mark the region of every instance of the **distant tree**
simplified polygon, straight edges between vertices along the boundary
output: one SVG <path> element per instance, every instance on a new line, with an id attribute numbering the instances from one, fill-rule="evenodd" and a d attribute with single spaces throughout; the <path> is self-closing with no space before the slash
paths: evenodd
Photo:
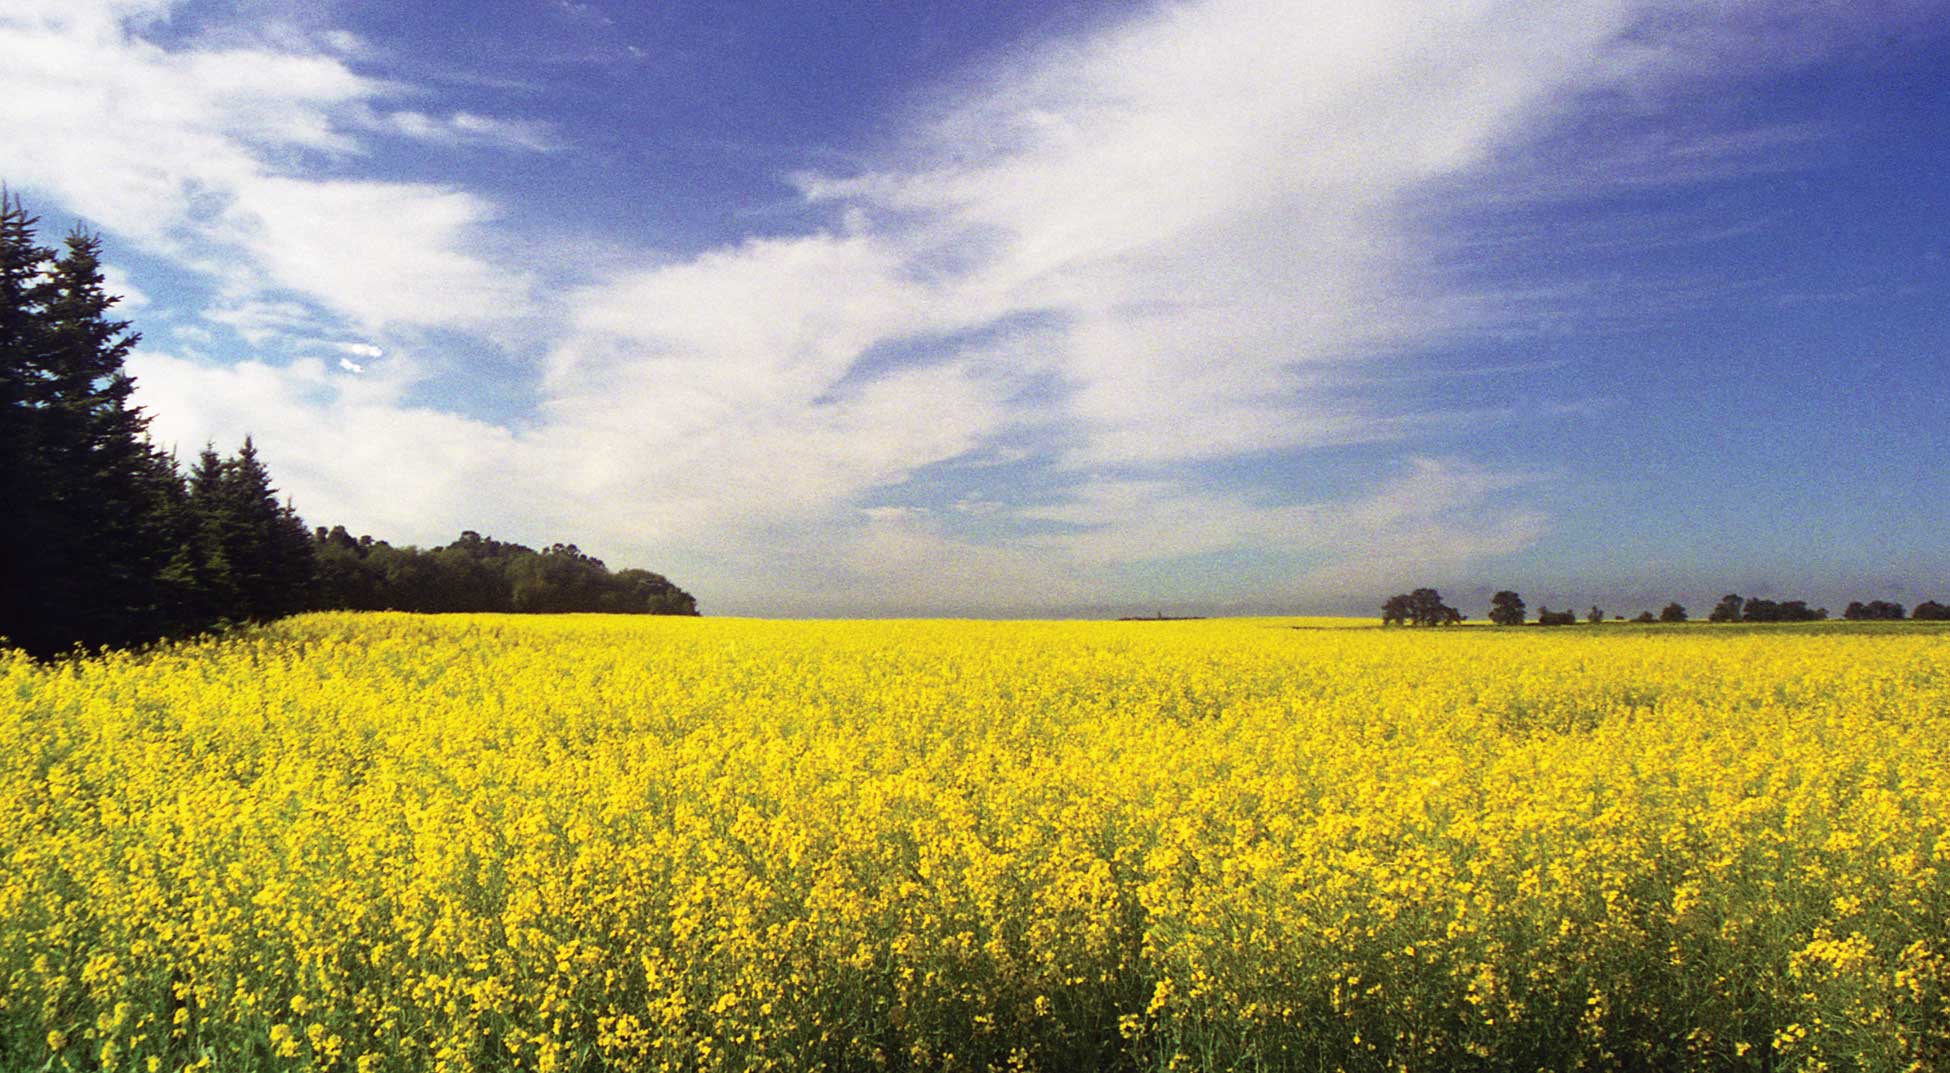
<path id="1" fill-rule="evenodd" d="M 662 575 L 634 568 L 612 573 L 601 560 L 583 553 L 574 544 L 555 544 L 541 551 L 467 531 L 447 547 L 424 550 L 412 546 L 396 547 L 365 535 L 355 539 L 342 527 L 316 529 L 310 538 L 318 561 L 318 580 L 313 589 L 313 607 L 423 612 L 586 612 L 696 615 L 696 600 Z"/>
<path id="2" fill-rule="evenodd" d="M 1439 592 L 1432 588 L 1419 588 L 1410 593 L 1390 597 L 1383 605 L 1383 626 L 1405 624 L 1415 626 L 1438 626 L 1459 624 L 1467 619 L 1460 612 L 1442 602 Z"/>
<path id="3" fill-rule="evenodd" d="M 1604 613 L 1601 609 L 1594 605 L 1588 610 L 1586 618 L 1587 623 L 1595 625 L 1604 623 Z"/>
<path id="4" fill-rule="evenodd" d="M 1671 602 L 1660 612 L 1659 621 L 1667 623 L 1683 623 L 1688 620 L 1687 611 L 1683 606 L 1676 602 Z"/>
<path id="5" fill-rule="evenodd" d="M 1845 608 L 1843 618 L 1854 621 L 1902 620 L 1905 616 L 1903 605 L 1891 601 L 1875 600 L 1867 603 L 1852 602 Z"/>
<path id="6" fill-rule="evenodd" d="M 629 568 L 617 572 L 615 576 L 621 587 L 617 597 L 621 605 L 616 610 L 642 610 L 651 614 L 682 615 L 697 615 L 696 599 L 679 588 L 663 575 L 641 569 Z"/>
<path id="7" fill-rule="evenodd" d="M 1631 621 L 1641 624 L 1648 624 L 1653 623 L 1657 620 L 1653 612 L 1648 610 L 1642 612 Z"/>
<path id="8" fill-rule="evenodd" d="M 1459 624 L 1464 618 L 1456 609 L 1444 604 L 1438 591 L 1432 588 L 1417 588 L 1409 596 L 1412 623 L 1419 626 L 1438 626 Z"/>
<path id="9" fill-rule="evenodd" d="M 1721 623 L 1740 622 L 1743 609 L 1743 602 L 1741 597 L 1735 594 L 1729 594 L 1722 597 L 1709 616 L 1708 622 Z"/>
<path id="10" fill-rule="evenodd" d="M 1913 621 L 1950 621 L 1950 607 L 1933 600 L 1918 604 L 1912 610 L 1910 616 Z"/>
<path id="11" fill-rule="evenodd" d="M 1827 608 L 1810 608 L 1804 600 L 1776 601 L 1758 598 L 1749 598 L 1741 603 L 1739 621 L 1751 623 L 1770 623 L 1818 621 L 1828 618 Z"/>
<path id="12" fill-rule="evenodd" d="M 1804 600 L 1792 600 L 1779 603 L 1777 621 L 1794 622 L 1823 621 L 1829 616 L 1826 608 L 1809 608 Z"/>
<path id="13" fill-rule="evenodd" d="M 1409 623 L 1412 613 L 1410 605 L 1410 597 L 1406 594 L 1398 594 L 1389 598 L 1382 607 L 1384 626 L 1403 625 Z"/>
<path id="14" fill-rule="evenodd" d="M 1494 593 L 1488 618 L 1491 623 L 1500 626 L 1509 626 L 1522 625 L 1526 618 L 1526 610 L 1524 602 L 1517 592 L 1507 590 Z"/>
<path id="15" fill-rule="evenodd" d="M 1546 607 L 1540 606 L 1537 623 L 1541 626 L 1566 626 L 1575 624 L 1577 620 L 1575 613 L 1570 611 L 1552 612 Z"/>

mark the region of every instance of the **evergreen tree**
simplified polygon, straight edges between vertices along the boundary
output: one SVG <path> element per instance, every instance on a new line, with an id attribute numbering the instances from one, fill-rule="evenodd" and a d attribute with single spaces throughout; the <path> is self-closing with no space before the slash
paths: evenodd
<path id="1" fill-rule="evenodd" d="M 212 445 L 206 444 L 189 474 L 185 503 L 185 556 L 193 597 L 188 617 L 200 626 L 240 618 L 241 599 L 230 558 L 230 549 L 241 540 L 234 532 L 240 527 L 226 496 L 224 463 Z"/>
<path id="2" fill-rule="evenodd" d="M 66 567 L 59 578 L 62 602 L 76 642 L 126 644 L 155 637 L 157 610 L 156 579 L 169 554 L 158 528 L 145 415 L 132 403 L 133 381 L 123 364 L 139 338 L 126 322 L 109 317 L 117 298 L 105 293 L 98 236 L 77 229 L 65 238 L 65 252 L 53 262 L 43 316 L 50 398 L 45 410 L 42 449 L 56 479 L 52 512 Z"/>
<path id="3" fill-rule="evenodd" d="M 203 629 L 213 621 L 206 608 L 207 598 L 201 587 L 202 570 L 197 519 L 191 508 L 189 486 L 174 456 L 151 446 L 146 469 L 162 561 L 155 580 L 156 606 L 156 635 L 177 636 Z"/>
<path id="4" fill-rule="evenodd" d="M 219 534 L 234 593 L 234 601 L 225 617 L 241 620 L 265 621 L 304 609 L 315 569 L 310 532 L 289 505 L 281 505 L 251 438 L 247 437 L 237 455 L 221 463 L 217 478 L 215 532 Z"/>
<path id="5" fill-rule="evenodd" d="M 104 291 L 99 238 L 80 229 L 69 235 L 59 256 L 33 242 L 33 223 L 18 203 L 0 195 L 0 392 L 5 406 L 3 495 L 11 511 L 6 550 L 6 616 L 0 630 L 30 651 L 48 655 L 76 644 L 128 644 L 154 637 L 159 613 L 155 581 L 168 549 L 159 539 L 145 418 L 130 400 L 134 384 L 122 366 L 138 337 L 109 313 L 117 299 Z"/>
<path id="6" fill-rule="evenodd" d="M 313 543 L 289 502 L 281 506 L 249 439 L 237 457 L 226 462 L 207 448 L 186 481 L 174 458 L 152 446 L 125 362 L 140 337 L 111 313 L 118 299 L 105 291 L 99 237 L 80 228 L 69 234 L 58 253 L 35 242 L 36 219 L 0 186 L 0 501 L 7 513 L 0 531 L 0 636 L 36 655 L 53 655 L 75 646 L 128 645 L 207 628 L 224 620 L 268 619 L 304 608 L 313 574 Z"/>
<path id="7" fill-rule="evenodd" d="M 42 491 L 50 482 L 39 446 L 40 420 L 46 397 L 45 333 L 41 316 L 47 293 L 46 272 L 54 252 L 37 244 L 34 229 L 37 222 L 5 188 L 0 186 L 0 503 L 6 504 L 8 516 L 0 534 L 0 635 L 34 652 L 61 647 L 42 616 L 46 598 L 44 579 L 49 576 L 47 561 L 53 551 Z"/>

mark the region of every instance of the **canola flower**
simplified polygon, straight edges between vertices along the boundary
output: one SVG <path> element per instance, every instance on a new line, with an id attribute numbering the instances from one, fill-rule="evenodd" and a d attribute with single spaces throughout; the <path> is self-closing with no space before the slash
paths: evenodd
<path id="1" fill-rule="evenodd" d="M 1584 631 L 1289 629 L 1276 620 L 1145 623 L 833 622 L 318 614 L 216 640 L 47 666 L 0 658 L 0 1069 L 457 1071 L 466 1070 L 1933 1070 L 1950 1066 L 1950 638 L 1927 627 L 1607 628 Z"/>

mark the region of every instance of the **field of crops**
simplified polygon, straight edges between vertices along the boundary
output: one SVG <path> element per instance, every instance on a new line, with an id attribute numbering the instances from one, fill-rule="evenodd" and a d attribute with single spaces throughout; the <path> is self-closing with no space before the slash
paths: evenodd
<path id="1" fill-rule="evenodd" d="M 1950 1068 L 1950 633 L 1924 627 L 1603 627 L 1562 631 L 1294 629 L 1273 620 L 1146 623 L 777 622 L 581 617 L 313 615 L 213 642 L 52 667 L 0 659 L 0 1069 L 436 1070 L 533 1069 L 1925 1070 Z"/>

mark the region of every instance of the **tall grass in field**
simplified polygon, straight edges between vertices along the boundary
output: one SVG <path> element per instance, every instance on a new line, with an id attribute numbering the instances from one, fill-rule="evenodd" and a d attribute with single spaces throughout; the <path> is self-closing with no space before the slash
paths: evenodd
<path id="1" fill-rule="evenodd" d="M 1950 634 L 1914 629 L 1291 630 L 1276 621 L 1151 623 L 779 623 L 715 620 L 314 615 L 220 641 L 52 666 L 0 659 L 0 1069 L 156 1070 L 778 1069 L 1923 1070 L 1950 1065 Z"/>

